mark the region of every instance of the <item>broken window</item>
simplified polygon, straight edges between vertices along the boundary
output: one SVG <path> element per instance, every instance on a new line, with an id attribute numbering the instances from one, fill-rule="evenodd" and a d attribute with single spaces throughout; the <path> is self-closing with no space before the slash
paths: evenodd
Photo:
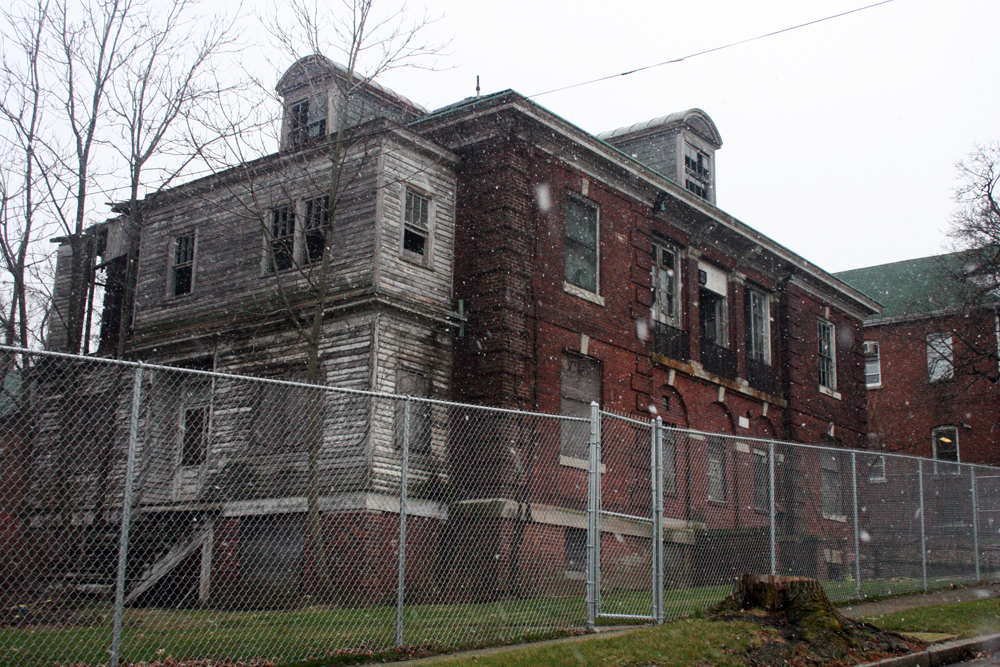
<path id="1" fill-rule="evenodd" d="M 405 199 L 403 243 L 404 255 L 409 254 L 411 258 L 423 262 L 427 255 L 429 232 L 429 212 L 430 198 L 407 187 Z"/>
<path id="2" fill-rule="evenodd" d="M 599 228 L 597 207 L 574 198 L 567 198 L 565 205 L 565 243 L 564 247 L 565 281 L 594 294 L 598 294 L 599 254 L 598 250 Z"/>
<path id="3" fill-rule="evenodd" d="M 174 296 L 180 296 L 192 292 L 193 285 L 195 246 L 195 236 L 193 231 L 174 238 L 174 248 L 171 280 L 172 292 Z"/>
<path id="4" fill-rule="evenodd" d="M 424 401 L 409 401 L 409 448 L 410 452 L 425 453 L 431 450 L 432 420 L 431 404 Z M 395 393 L 402 396 L 408 396 L 416 398 L 430 398 L 430 380 L 424 375 L 413 371 L 401 369 L 398 373 Z M 406 426 L 405 411 L 406 402 L 402 399 L 396 399 L 396 448 L 402 448 Z"/>
<path id="5" fill-rule="evenodd" d="M 656 322 L 664 323 L 676 328 L 680 328 L 680 314 L 679 310 L 680 292 L 680 278 L 678 263 L 678 254 L 675 248 L 665 245 L 653 244 L 653 265 L 652 270 L 653 292 L 652 318 Z"/>
<path id="6" fill-rule="evenodd" d="M 305 263 L 313 263 L 321 261 L 329 226 L 329 196 L 323 196 L 305 201 L 305 223 L 304 227 Z"/>
<path id="7" fill-rule="evenodd" d="M 688 143 L 685 147 L 685 188 L 702 198 L 708 200 L 711 186 L 711 158 L 708 153 Z"/>
<path id="8" fill-rule="evenodd" d="M 952 426 L 940 426 L 932 430 L 932 437 L 933 455 L 935 459 L 943 461 L 959 462 L 958 435 L 958 431 L 956 427 Z"/>
<path id="9" fill-rule="evenodd" d="M 291 147 L 297 147 L 323 137 L 326 133 L 326 126 L 325 111 L 321 105 L 315 105 L 308 99 L 295 102 L 289 107 L 288 116 L 288 142 Z"/>
<path id="10" fill-rule="evenodd" d="M 272 211 L 269 239 L 270 251 L 269 270 L 273 272 L 286 270 L 292 268 L 294 261 L 295 231 L 295 219 L 294 206 L 285 206 Z"/>

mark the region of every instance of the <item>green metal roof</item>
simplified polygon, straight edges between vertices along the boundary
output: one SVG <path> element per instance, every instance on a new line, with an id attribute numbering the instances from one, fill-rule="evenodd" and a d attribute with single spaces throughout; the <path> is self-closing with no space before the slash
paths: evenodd
<path id="1" fill-rule="evenodd" d="M 929 314 L 934 312 L 959 308 L 969 305 L 983 289 L 973 281 L 965 278 L 976 273 L 981 262 L 976 261 L 977 254 L 971 251 L 959 252 L 908 260 L 835 273 L 836 277 L 884 305 L 881 314 L 868 319 L 882 319 L 907 315 Z"/>

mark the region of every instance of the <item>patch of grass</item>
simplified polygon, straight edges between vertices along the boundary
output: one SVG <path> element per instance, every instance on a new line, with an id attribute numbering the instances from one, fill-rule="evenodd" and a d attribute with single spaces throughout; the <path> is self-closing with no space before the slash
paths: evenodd
<path id="1" fill-rule="evenodd" d="M 688 667 L 694 665 L 712 665 L 722 667 L 748 667 L 744 656 L 749 648 L 775 636 L 773 632 L 751 623 L 743 622 L 722 623 L 695 619 L 680 619 L 661 626 L 639 629 L 611 637 L 594 636 L 537 646 L 527 646 L 479 656 L 443 657 L 429 661 L 429 665 L 492 667 L 536 667 L 552 665 L 587 665 L 618 666 L 655 664 L 659 667 Z"/>
<path id="2" fill-rule="evenodd" d="M 906 632 L 931 632 L 951 634 L 963 637 L 970 637 L 1000 632 L 1000 605 L 995 598 L 975 601 L 922 607 L 866 618 L 866 620 L 885 629 Z"/>

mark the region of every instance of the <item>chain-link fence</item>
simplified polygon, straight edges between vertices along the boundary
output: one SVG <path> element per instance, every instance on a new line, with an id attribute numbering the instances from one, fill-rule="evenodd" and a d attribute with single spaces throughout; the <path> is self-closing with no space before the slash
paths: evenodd
<path id="1" fill-rule="evenodd" d="M 718 601 L 742 571 L 819 577 L 835 599 L 897 593 L 956 582 L 995 578 L 1000 554 L 1000 473 L 995 469 L 677 430 L 592 408 L 589 418 L 522 412 L 289 382 L 6 349 L 0 408 L 0 665 L 96 665 L 218 658 L 247 662 L 286 662 L 349 653 L 452 649 L 551 636 L 610 619 L 664 620 Z"/>

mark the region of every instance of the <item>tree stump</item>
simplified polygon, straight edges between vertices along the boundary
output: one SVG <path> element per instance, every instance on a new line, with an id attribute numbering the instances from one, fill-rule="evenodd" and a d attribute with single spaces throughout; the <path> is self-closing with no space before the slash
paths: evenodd
<path id="1" fill-rule="evenodd" d="M 806 644 L 811 652 L 826 658 L 841 658 L 854 651 L 885 653 L 905 653 L 911 648 L 903 638 L 894 633 L 884 631 L 870 624 L 849 619 L 839 613 L 818 581 L 810 578 L 744 574 L 736 581 L 731 595 L 709 609 L 710 613 L 725 618 L 746 617 L 781 629 L 788 644 L 782 647 L 772 645 L 764 648 L 773 653 L 777 647 L 781 649 L 770 658 L 780 658 L 776 665 L 789 656 L 794 644 Z M 763 664 L 770 664 L 772 660 L 759 660 Z"/>

